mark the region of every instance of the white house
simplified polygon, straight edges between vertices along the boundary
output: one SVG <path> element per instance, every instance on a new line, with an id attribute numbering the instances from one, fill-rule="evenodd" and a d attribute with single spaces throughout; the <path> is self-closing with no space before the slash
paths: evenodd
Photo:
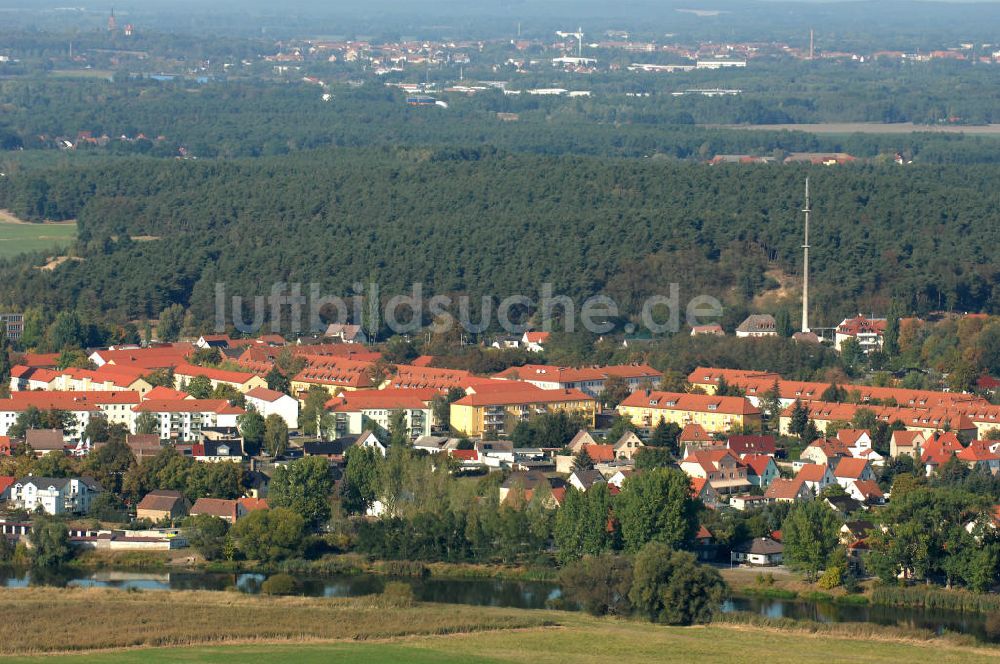
<path id="1" fill-rule="evenodd" d="M 18 507 L 30 512 L 40 509 L 51 515 L 66 514 L 85 514 L 89 512 L 92 501 L 104 489 L 91 477 L 65 478 L 51 478 L 28 476 L 18 480 L 8 488 L 9 500 Z"/>
<path id="2" fill-rule="evenodd" d="M 286 394 L 266 388 L 255 388 L 246 393 L 246 401 L 248 405 L 252 405 L 257 412 L 265 419 L 273 414 L 282 417 L 290 430 L 298 429 L 299 404 L 297 400 Z"/>
<path id="3" fill-rule="evenodd" d="M 531 352 L 542 352 L 544 349 L 544 344 L 548 341 L 550 334 L 549 332 L 537 332 L 526 331 L 520 341 L 524 348 Z"/>
<path id="4" fill-rule="evenodd" d="M 838 462 L 834 471 L 834 476 L 838 484 L 846 490 L 851 484 L 860 481 L 875 481 L 876 478 L 871 466 L 867 460 L 844 457 Z"/>

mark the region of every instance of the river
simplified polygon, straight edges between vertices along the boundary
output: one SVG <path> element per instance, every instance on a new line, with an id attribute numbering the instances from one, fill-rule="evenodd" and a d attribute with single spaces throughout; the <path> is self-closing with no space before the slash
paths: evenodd
<path id="1" fill-rule="evenodd" d="M 542 609 L 561 596 L 560 586 L 551 582 L 490 579 L 420 578 L 391 579 L 380 575 L 360 574 L 351 576 L 297 577 L 302 594 L 319 597 L 352 597 L 380 593 L 388 580 L 400 580 L 410 584 L 418 601 L 531 609 Z M 723 604 L 723 612 L 744 611 L 771 618 L 785 618 L 823 622 L 856 622 L 930 630 L 940 634 L 946 632 L 969 634 L 986 641 L 985 616 L 934 609 L 847 605 L 798 599 L 793 600 L 752 597 L 732 597 Z M 157 573 L 102 570 L 90 573 L 73 570 L 58 572 L 40 572 L 0 570 L 0 585 L 7 587 L 48 586 L 63 587 L 100 587 L 156 591 L 199 590 L 222 591 L 234 589 L 251 594 L 259 593 L 266 575 L 250 573 L 169 572 Z"/>

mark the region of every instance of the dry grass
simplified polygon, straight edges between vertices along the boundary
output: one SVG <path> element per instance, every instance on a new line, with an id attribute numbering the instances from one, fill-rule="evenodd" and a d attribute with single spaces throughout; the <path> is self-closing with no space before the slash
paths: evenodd
<path id="1" fill-rule="evenodd" d="M 4 638 L 0 640 L 0 654 L 17 654 L 246 641 L 255 640 L 369 640 L 411 635 L 433 635 L 544 626 L 552 615 L 508 609 L 423 605 L 407 608 L 388 606 L 377 597 L 344 599 L 300 598 L 265 598 L 225 592 L 127 592 L 103 589 L 70 589 L 32 588 L 0 590 L 0 615 L 4 615 Z"/>

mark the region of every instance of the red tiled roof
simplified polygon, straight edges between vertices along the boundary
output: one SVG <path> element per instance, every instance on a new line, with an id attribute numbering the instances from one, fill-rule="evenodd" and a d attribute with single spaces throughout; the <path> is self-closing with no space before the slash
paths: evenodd
<path id="1" fill-rule="evenodd" d="M 516 379 L 523 381 L 538 381 L 547 382 L 570 383 L 605 380 L 611 376 L 626 378 L 648 378 L 653 379 L 662 378 L 662 373 L 647 365 L 638 364 L 575 368 L 533 364 L 516 367 L 511 367 L 493 377 L 507 380 Z"/>
<path id="2" fill-rule="evenodd" d="M 12 476 L 0 476 L 0 495 L 4 492 L 15 482 L 17 478 Z"/>
<path id="3" fill-rule="evenodd" d="M 868 466 L 867 460 L 858 458 L 843 457 L 837 465 L 834 474 L 836 478 L 853 479 L 859 479 Z"/>
<path id="4" fill-rule="evenodd" d="M 594 462 L 601 463 L 613 461 L 616 458 L 615 453 L 614 446 L 610 445 L 585 445 L 583 448 Z"/>
<path id="5" fill-rule="evenodd" d="M 132 412 L 151 412 L 158 413 L 173 412 L 229 414 L 243 414 L 245 410 L 231 405 L 227 400 L 211 399 L 200 400 L 194 399 L 178 400 L 148 400 L 134 407 Z"/>
<path id="6" fill-rule="evenodd" d="M 699 424 L 695 423 L 690 423 L 685 425 L 679 436 L 679 443 L 698 442 L 704 442 L 713 440 L 712 436 Z"/>
<path id="7" fill-rule="evenodd" d="M 440 393 L 435 389 L 398 389 L 388 388 L 384 390 L 366 390 L 346 392 L 328 401 L 326 405 L 326 409 L 338 412 L 355 412 L 365 410 L 426 409 L 431 401 Z"/>
<path id="8" fill-rule="evenodd" d="M 543 343 L 548 340 L 550 336 L 550 332 L 534 332 L 525 332 L 525 338 L 528 343 Z"/>
<path id="9" fill-rule="evenodd" d="M 54 368 L 59 364 L 60 353 L 43 354 L 35 353 L 27 353 L 22 356 L 21 362 L 25 365 L 36 368 Z"/>
<path id="10" fill-rule="evenodd" d="M 267 500 L 263 498 L 240 497 L 237 502 L 244 507 L 244 509 L 248 512 L 259 510 L 266 510 L 270 508 Z"/>
<path id="11" fill-rule="evenodd" d="M 528 383 L 503 381 L 490 381 L 471 387 L 474 392 L 455 402 L 459 405 L 470 406 L 481 406 L 519 404 L 577 402 L 594 402 L 595 400 L 587 394 L 575 389 L 545 390 Z"/>
<path id="12" fill-rule="evenodd" d="M 632 394 L 620 404 L 624 407 L 633 407 L 675 410 L 697 412 L 708 412 L 741 415 L 753 415 L 761 412 L 743 397 L 735 397 L 652 391 L 644 391 L 640 390 Z"/>
<path id="13" fill-rule="evenodd" d="M 288 396 L 284 393 L 266 388 L 259 387 L 251 390 L 246 393 L 246 397 L 252 398 L 271 403 L 275 402 L 283 397 Z"/>
<path id="14" fill-rule="evenodd" d="M 748 455 L 742 458 L 742 462 L 752 470 L 754 474 L 761 476 L 765 473 L 768 467 L 773 461 L 773 457 L 766 455 Z"/>
<path id="15" fill-rule="evenodd" d="M 434 360 L 434 356 L 428 355 L 422 355 L 411 361 L 410 366 L 421 368 L 429 367 Z"/>
<path id="16" fill-rule="evenodd" d="M 764 493 L 765 498 L 773 500 L 792 500 L 798 496 L 803 482 L 801 478 L 790 479 L 776 478 L 770 485 Z"/>
<path id="17" fill-rule="evenodd" d="M 192 398 L 188 393 L 162 386 L 156 386 L 145 395 L 144 400 L 179 400 L 190 399 Z"/>
<path id="18" fill-rule="evenodd" d="M 826 465 L 816 464 L 804 464 L 796 476 L 797 480 L 812 482 L 818 482 L 822 481 L 828 468 Z"/>
<path id="19" fill-rule="evenodd" d="M 193 515 L 207 514 L 221 518 L 228 518 L 235 522 L 239 514 L 238 509 L 239 503 L 235 500 L 231 500 L 208 498 L 198 498 L 190 512 Z"/>
<path id="20" fill-rule="evenodd" d="M 863 495 L 865 499 L 878 498 L 884 498 L 884 494 L 876 482 L 871 480 L 858 480 L 853 483 L 859 492 Z"/>
<path id="21" fill-rule="evenodd" d="M 91 411 L 97 411 L 101 405 L 122 404 L 126 405 L 139 403 L 140 398 L 138 393 L 129 391 L 105 392 L 101 391 L 79 392 L 60 392 L 33 391 L 29 392 L 13 392 L 8 399 L 0 399 L 0 411 L 13 412 L 20 412 L 32 407 L 42 410 L 63 410 L 72 412 Z"/>
<path id="22" fill-rule="evenodd" d="M 733 450 L 737 455 L 752 453 L 772 455 L 776 452 L 776 444 L 774 436 L 766 435 L 735 435 L 729 437 L 727 442 L 729 449 Z"/>
<path id="23" fill-rule="evenodd" d="M 175 376 L 193 377 L 204 376 L 212 380 L 230 383 L 243 384 L 258 376 L 258 374 L 225 370 L 208 367 L 204 367 L 187 364 L 181 364 L 175 370 Z"/>
<path id="24" fill-rule="evenodd" d="M 457 460 L 470 462 L 479 460 L 478 451 L 474 449 L 470 450 L 462 450 L 456 449 L 449 451 L 449 455 Z"/>

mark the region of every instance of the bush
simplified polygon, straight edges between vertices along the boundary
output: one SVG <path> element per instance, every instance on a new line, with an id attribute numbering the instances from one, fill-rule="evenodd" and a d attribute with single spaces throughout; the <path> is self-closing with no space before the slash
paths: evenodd
<path id="1" fill-rule="evenodd" d="M 644 546 L 635 559 L 632 586 L 629 593 L 629 598 L 636 610 L 648 616 L 651 622 L 678 625 L 687 625 L 710 622 L 722 603 L 726 586 L 717 570 L 698 564 L 694 555 L 688 552 L 676 551 L 659 542 L 650 542 Z"/>
<path id="2" fill-rule="evenodd" d="M 830 590 L 840 586 L 842 582 L 843 570 L 840 566 L 830 566 L 819 579 L 818 584 L 822 589 Z"/>
<path id="3" fill-rule="evenodd" d="M 415 604 L 415 600 L 413 590 L 409 584 L 402 582 L 390 582 L 385 585 L 381 598 L 382 602 L 388 606 L 396 608 L 406 608 L 411 607 Z"/>
<path id="4" fill-rule="evenodd" d="M 375 572 L 389 576 L 404 577 L 423 578 L 430 575 L 430 571 L 428 567 L 422 563 L 416 561 L 397 560 L 381 561 L 375 566 Z"/>
<path id="5" fill-rule="evenodd" d="M 628 558 L 604 554 L 599 556 L 588 556 L 565 567 L 560 574 L 559 580 L 568 603 L 575 603 L 593 615 L 626 615 L 632 611 L 628 595 L 633 581 L 631 562 Z"/>
<path id="6" fill-rule="evenodd" d="M 1000 611 L 995 611 L 988 614 L 985 621 L 985 634 L 988 639 L 992 641 L 996 641 L 1000 640 Z"/>
<path id="7" fill-rule="evenodd" d="M 299 585 L 296 579 L 290 575 L 281 573 L 270 576 L 261 584 L 261 593 L 268 595 L 290 595 L 297 594 L 299 589 Z"/>

